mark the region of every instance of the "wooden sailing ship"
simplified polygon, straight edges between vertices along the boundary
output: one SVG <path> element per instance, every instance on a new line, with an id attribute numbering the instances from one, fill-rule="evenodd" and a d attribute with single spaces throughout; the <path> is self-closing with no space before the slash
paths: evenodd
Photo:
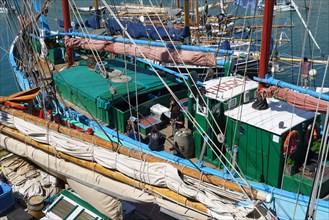
<path id="1" fill-rule="evenodd" d="M 36 117 L 30 108 L 17 109 L 1 106 L 1 146 L 17 154 L 22 154 L 47 170 L 57 172 L 66 177 L 67 181 L 73 180 L 111 196 L 124 200 L 131 200 L 156 203 L 179 215 L 201 219 L 212 218 L 265 218 L 272 217 L 287 218 L 313 216 L 307 211 L 316 178 L 302 182 L 300 180 L 303 176 L 301 172 L 291 176 L 284 174 L 285 161 L 288 157 L 301 167 L 306 156 L 308 145 L 321 136 L 314 136 L 313 122 L 321 123 L 314 113 L 304 110 L 296 110 L 288 105 L 286 101 L 269 98 L 267 105 L 263 103 L 265 96 L 257 82 L 235 75 L 217 78 L 200 82 L 197 76 L 185 77 L 176 72 L 146 61 L 145 53 L 136 44 L 137 40 L 129 38 L 132 44 L 127 45 L 128 39 L 124 39 L 124 44 L 112 44 L 107 36 L 94 36 L 105 41 L 105 45 L 97 45 L 98 41 L 88 40 L 78 43 L 90 47 L 75 49 L 64 36 L 75 37 L 85 37 L 69 31 L 68 2 L 63 0 L 63 9 L 65 16 L 63 33 L 50 33 L 41 37 L 31 37 L 33 54 L 42 54 L 38 42 L 45 42 L 52 46 L 44 58 L 33 61 L 39 67 L 37 71 L 21 71 L 29 68 L 15 68 L 15 76 L 22 89 L 41 87 L 42 91 L 33 102 L 37 111 L 47 113 L 51 110 L 48 116 Z M 174 139 L 167 138 L 165 151 L 151 151 L 147 144 L 130 138 L 125 134 L 127 123 L 137 128 L 142 135 L 147 135 L 152 127 L 157 126 L 169 138 L 170 128 L 166 114 L 172 96 L 176 100 L 189 122 L 185 126 L 191 131 L 180 137 L 186 130 L 174 132 Z M 18 38 L 14 41 L 10 54 L 13 67 L 19 65 L 17 60 L 25 60 L 19 44 L 22 39 Z M 326 216 L 328 212 L 328 202 L 319 199 L 316 217 Z M 318 193 L 321 197 L 327 194 L 329 178 L 325 177 L 319 187 Z M 123 56 L 116 56 L 109 52 L 102 50 L 106 47 L 121 47 Z M 256 99 L 271 108 L 261 110 L 252 108 Z M 264 76 L 267 71 L 268 60 L 264 60 L 260 71 Z M 2 102 L 14 101 L 18 94 L 10 97 L 1 98 Z M 267 12 L 270 19 L 273 1 L 268 1 Z M 322 111 L 329 104 L 325 101 L 319 101 Z M 268 45 L 264 44 L 262 54 L 269 54 Z M 264 34 L 264 42 L 269 43 L 269 34 Z M 132 117 L 138 119 L 137 124 L 131 122 Z M 129 46 L 135 53 L 127 54 Z M 170 46 L 182 50 L 184 46 Z M 301 184 L 301 192 L 294 186 Z M 272 24 L 271 20 L 265 20 L 265 24 Z M 192 47 L 187 47 L 191 49 L 186 53 L 193 54 Z M 136 58 L 137 50 L 142 61 Z M 24 107 L 24 99 L 18 99 Z M 291 212 L 291 207 L 295 207 L 296 212 Z M 292 115 L 291 123 L 286 123 Z M 47 80 L 39 80 L 39 76 Z M 283 116 L 282 122 L 277 120 Z M 177 153 L 170 151 L 172 147 Z M 193 141 L 186 141 L 192 137 Z M 103 49 L 94 49 L 98 46 Z"/>

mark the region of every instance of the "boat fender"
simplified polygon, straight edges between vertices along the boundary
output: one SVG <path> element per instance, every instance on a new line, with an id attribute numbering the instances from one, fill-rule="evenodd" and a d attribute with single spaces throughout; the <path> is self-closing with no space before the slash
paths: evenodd
<path id="1" fill-rule="evenodd" d="M 309 124 L 306 129 L 304 135 L 304 142 L 307 146 L 309 142 L 309 140 L 312 136 L 312 138 L 312 140 L 314 140 L 318 139 L 320 132 L 320 128 L 319 123 L 316 122 L 314 128 L 313 133 L 311 137 L 312 127 L 312 123 Z"/>
<path id="2" fill-rule="evenodd" d="M 94 134 L 92 133 L 94 133 L 92 128 L 88 128 L 86 131 L 87 134 L 92 135 Z"/>
<path id="3" fill-rule="evenodd" d="M 283 149 L 284 153 L 288 153 L 288 155 L 293 154 L 295 152 L 296 152 L 298 145 L 300 141 L 300 136 L 298 131 L 296 130 L 292 130 L 287 136 L 284 142 L 284 144 Z"/>

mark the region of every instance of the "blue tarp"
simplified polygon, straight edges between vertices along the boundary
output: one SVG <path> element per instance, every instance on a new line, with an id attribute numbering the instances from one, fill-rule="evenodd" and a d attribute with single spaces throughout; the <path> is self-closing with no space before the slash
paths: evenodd
<path id="1" fill-rule="evenodd" d="M 92 16 L 83 22 L 84 21 L 80 21 L 81 22 L 79 23 L 80 22 L 78 21 L 74 21 L 75 28 L 74 26 L 73 28 L 75 29 L 79 27 L 80 26 L 79 24 L 83 24 L 87 27 L 90 27 L 94 29 L 98 29 L 99 27 L 99 21 L 100 19 L 98 15 L 94 15 Z M 64 26 L 64 21 L 60 19 L 58 19 L 58 25 L 63 28 Z M 71 25 L 70 26 L 72 29 Z"/>
<path id="2" fill-rule="evenodd" d="M 227 50 L 231 50 L 230 44 L 228 40 L 224 40 L 224 41 L 219 43 L 219 49 Z M 218 52 L 217 55 L 217 56 L 221 56 L 226 55 L 226 54 Z"/>
<path id="3" fill-rule="evenodd" d="M 143 38 L 153 39 L 157 40 L 164 39 L 168 39 L 168 36 L 167 31 L 173 41 L 180 41 L 186 37 L 190 37 L 190 31 L 189 27 L 186 27 L 179 29 L 159 27 L 155 27 L 151 25 L 145 25 L 141 23 L 139 23 L 128 21 L 121 21 L 121 23 L 127 30 L 130 36 L 136 39 Z M 107 22 L 110 34 L 112 35 L 118 33 L 122 34 L 122 30 L 118 23 L 113 19 L 108 19 Z"/>

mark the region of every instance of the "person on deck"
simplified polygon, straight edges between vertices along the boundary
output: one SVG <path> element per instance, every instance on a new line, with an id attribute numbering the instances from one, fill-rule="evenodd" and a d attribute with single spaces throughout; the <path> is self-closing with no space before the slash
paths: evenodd
<path id="1" fill-rule="evenodd" d="M 225 14 L 221 13 L 217 15 L 219 29 L 220 33 L 221 31 L 225 31 L 227 24 L 227 18 Z"/>
<path id="2" fill-rule="evenodd" d="M 156 151 L 160 151 L 164 150 L 165 137 L 162 135 L 160 133 L 156 127 L 154 126 L 153 126 L 151 131 L 148 135 L 149 143 L 148 142 L 148 147 L 152 150 Z"/>
<path id="3" fill-rule="evenodd" d="M 144 143 L 144 140 L 140 133 L 139 134 L 138 126 L 134 126 L 130 131 L 129 130 L 128 137 L 134 140 L 139 141 Z"/>
<path id="4" fill-rule="evenodd" d="M 306 87 L 308 86 L 309 70 L 310 66 L 310 62 L 309 62 L 307 57 L 304 57 L 302 62 L 301 65 L 301 85 L 302 87 Z"/>
<path id="5" fill-rule="evenodd" d="M 139 132 L 139 127 L 137 118 L 132 117 L 134 118 L 130 119 L 129 124 L 127 127 L 127 133 L 128 137 L 134 140 L 139 141 L 144 143 L 144 139 L 143 138 Z"/>
<path id="6" fill-rule="evenodd" d="M 170 103 L 170 107 L 169 110 L 171 113 L 170 121 L 172 130 L 170 138 L 171 137 L 173 137 L 176 131 L 179 129 L 184 127 L 184 116 L 183 112 L 182 112 L 180 107 L 174 98 L 172 98 Z"/>
<path id="7" fill-rule="evenodd" d="M 207 39 L 211 39 L 212 37 L 212 28 L 211 24 L 207 23 L 206 23 L 205 27 L 206 31 L 206 35 Z"/>
<path id="8" fill-rule="evenodd" d="M 180 12 L 176 14 L 176 17 L 174 22 L 172 23 L 177 24 L 183 24 L 183 21 L 182 12 Z"/>

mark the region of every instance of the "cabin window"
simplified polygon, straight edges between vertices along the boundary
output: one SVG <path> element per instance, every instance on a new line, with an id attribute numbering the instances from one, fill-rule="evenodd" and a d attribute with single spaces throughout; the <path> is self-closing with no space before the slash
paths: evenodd
<path id="1" fill-rule="evenodd" d="M 244 129 L 241 125 L 239 128 L 239 134 L 241 135 L 245 134 L 245 127 Z"/>
<path id="2" fill-rule="evenodd" d="M 235 107 L 237 103 L 237 99 L 235 98 L 231 99 L 228 101 L 228 109 L 231 109 Z"/>
<path id="3" fill-rule="evenodd" d="M 208 111 L 207 107 L 204 103 L 202 99 L 197 98 L 197 113 L 201 115 L 207 116 L 207 111 Z M 208 106 L 208 99 L 206 99 L 207 104 Z"/>
<path id="4" fill-rule="evenodd" d="M 243 100 L 245 104 L 246 103 L 250 101 L 250 92 L 249 91 L 245 91 L 243 96 Z"/>
<path id="5" fill-rule="evenodd" d="M 89 214 L 85 211 L 82 212 L 74 219 L 79 220 L 94 220 L 95 218 L 95 217 Z"/>
<path id="6" fill-rule="evenodd" d="M 51 208 L 51 212 L 53 213 L 62 219 L 64 219 L 68 214 L 73 212 L 74 209 L 76 209 L 76 206 L 75 206 L 66 200 L 65 199 L 61 199 L 60 201 Z"/>

